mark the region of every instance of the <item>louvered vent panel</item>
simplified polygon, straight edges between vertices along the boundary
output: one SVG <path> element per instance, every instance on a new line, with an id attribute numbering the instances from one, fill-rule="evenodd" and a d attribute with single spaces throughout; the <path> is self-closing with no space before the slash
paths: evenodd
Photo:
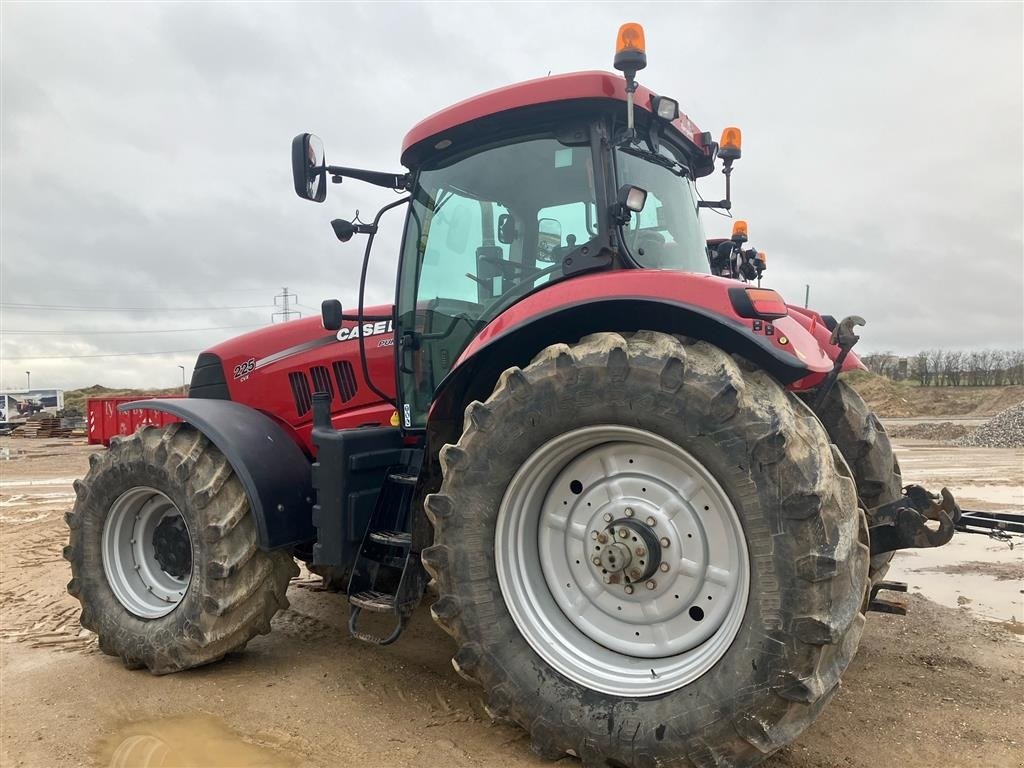
<path id="1" fill-rule="evenodd" d="M 346 402 L 355 397 L 358 389 L 356 380 L 352 364 L 348 361 L 335 361 L 332 366 L 338 387 L 338 391 L 342 402 Z"/>
<path id="2" fill-rule="evenodd" d="M 333 384 L 326 366 L 315 366 L 310 369 L 314 392 L 321 392 L 330 395 L 331 400 L 333 400 L 334 394 Z"/>
<path id="3" fill-rule="evenodd" d="M 298 415 L 303 416 L 310 411 L 312 402 L 309 382 L 306 376 L 303 372 L 291 372 L 288 376 L 296 406 Z"/>

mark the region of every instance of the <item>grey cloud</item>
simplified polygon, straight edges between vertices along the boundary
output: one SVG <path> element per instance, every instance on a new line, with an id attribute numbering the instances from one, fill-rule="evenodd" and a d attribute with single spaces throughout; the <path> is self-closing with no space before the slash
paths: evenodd
<path id="1" fill-rule="evenodd" d="M 289 285 L 309 308 L 332 295 L 354 306 L 362 244 L 337 245 L 327 222 L 359 209 L 364 219 L 394 195 L 351 182 L 332 188 L 326 205 L 303 204 L 291 190 L 287 148 L 294 133 L 312 129 L 324 136 L 331 162 L 396 170 L 404 132 L 426 115 L 480 91 L 552 72 L 609 68 L 615 31 L 624 18 L 615 6 L 446 4 L 263 4 L 5 5 L 2 10 L 3 299 L 8 302 L 216 307 L 269 302 L 276 286 Z M 698 124 L 715 133 L 729 123 L 744 127 L 744 156 L 734 176 L 736 215 L 750 220 L 752 242 L 770 254 L 769 282 L 797 302 L 811 282 L 813 307 L 868 317 L 864 346 L 910 352 L 927 346 L 1004 346 L 1024 344 L 1022 229 L 1022 7 L 1018 5 L 708 5 L 638 4 L 629 13 L 646 26 L 650 64 L 640 79 L 657 91 L 675 96 Z M 20 355 L 202 348 L 230 335 L 229 331 L 159 336 L 3 337 L 3 386 L 20 382 Z M 268 320 L 270 310 L 101 315 L 15 312 L 3 311 L 3 327 L 135 329 L 240 324 Z M 56 386 L 103 382 L 170 387 L 192 356 L 32 362 Z M 371 302 L 390 302 L 402 221 L 391 213 L 376 246 L 367 289 Z M 731 222 L 706 215 L 708 235 L 727 234 Z M 700 182 L 705 197 L 721 194 L 721 175 Z"/>

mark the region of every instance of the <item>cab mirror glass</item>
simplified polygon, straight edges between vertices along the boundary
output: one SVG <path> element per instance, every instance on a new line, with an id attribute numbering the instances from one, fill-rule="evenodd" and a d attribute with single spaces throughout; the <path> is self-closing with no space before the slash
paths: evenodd
<path id="1" fill-rule="evenodd" d="M 538 221 L 538 255 L 541 260 L 548 261 L 553 260 L 554 251 L 562 245 L 562 228 L 560 220 L 549 218 L 543 218 Z"/>
<path id="2" fill-rule="evenodd" d="M 327 189 L 325 156 L 323 144 L 320 138 L 313 134 L 303 133 L 294 138 L 292 144 L 292 166 L 295 191 L 299 197 L 316 202 L 324 202 Z"/>

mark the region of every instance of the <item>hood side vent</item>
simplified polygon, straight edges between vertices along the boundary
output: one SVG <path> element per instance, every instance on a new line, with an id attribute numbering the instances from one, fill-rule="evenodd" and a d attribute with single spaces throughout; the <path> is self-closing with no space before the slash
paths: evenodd
<path id="1" fill-rule="evenodd" d="M 353 399 L 357 393 L 358 387 L 354 371 L 353 366 L 349 361 L 335 361 L 332 365 L 339 392 L 340 398 L 343 403 Z"/>
<path id="2" fill-rule="evenodd" d="M 305 373 L 297 371 L 288 374 L 288 376 L 296 406 L 298 415 L 303 416 L 311 410 L 312 400 L 309 382 Z"/>

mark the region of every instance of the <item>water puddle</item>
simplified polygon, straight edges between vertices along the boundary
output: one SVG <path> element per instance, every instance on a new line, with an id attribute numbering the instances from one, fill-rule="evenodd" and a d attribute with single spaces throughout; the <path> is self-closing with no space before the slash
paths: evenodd
<path id="1" fill-rule="evenodd" d="M 1016 539 L 1012 550 L 1008 543 L 994 540 L 982 535 L 958 533 L 947 545 L 931 549 L 902 550 L 895 554 L 887 579 L 907 582 L 911 590 L 943 605 L 964 609 L 981 618 L 1004 623 L 1024 623 L 1024 540 Z"/>
<path id="2" fill-rule="evenodd" d="M 294 757 L 271 748 L 250 743 L 217 718 L 201 715 L 186 715 L 127 724 L 102 742 L 99 751 L 99 765 L 120 768 L 293 768 L 299 764 Z"/>

